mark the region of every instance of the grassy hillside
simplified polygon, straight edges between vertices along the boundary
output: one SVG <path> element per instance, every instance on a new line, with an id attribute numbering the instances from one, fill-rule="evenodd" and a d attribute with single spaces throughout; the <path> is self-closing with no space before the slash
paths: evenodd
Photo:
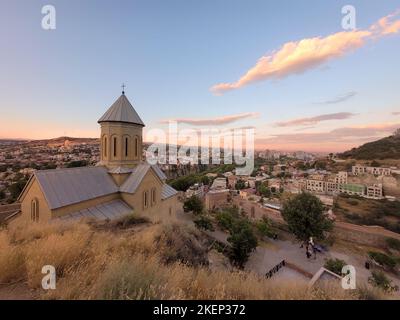
<path id="1" fill-rule="evenodd" d="M 359 160 L 390 159 L 400 159 L 400 135 L 396 134 L 373 142 L 367 143 L 357 148 L 354 148 L 341 154 L 340 157 L 343 158 L 350 158 Z"/>
<path id="2" fill-rule="evenodd" d="M 40 299 L 340 299 L 385 298 L 382 293 L 364 289 L 345 291 L 338 287 L 328 284 L 324 287 L 316 289 L 308 288 L 306 284 L 277 282 L 246 272 L 221 269 L 211 269 L 208 264 L 208 243 L 203 234 L 197 230 L 180 224 L 164 225 L 152 225 L 148 223 L 131 226 L 125 221 L 124 223 L 100 225 L 82 223 L 65 225 L 58 224 L 17 227 L 0 231 L 0 297 L 7 283 L 21 282 L 27 292 L 35 292 L 34 297 Z M 49 264 L 55 266 L 57 271 L 57 286 L 55 290 L 45 291 L 41 289 L 41 267 Z"/>

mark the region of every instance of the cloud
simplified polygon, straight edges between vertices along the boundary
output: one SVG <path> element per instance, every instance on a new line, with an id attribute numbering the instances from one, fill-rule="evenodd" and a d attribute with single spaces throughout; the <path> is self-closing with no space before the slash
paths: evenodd
<path id="1" fill-rule="evenodd" d="M 369 140 L 392 134 L 396 129 L 400 127 L 400 123 L 395 124 L 389 124 L 373 125 L 361 127 L 344 127 L 335 129 L 327 132 L 311 133 L 281 134 L 274 135 L 269 138 L 265 138 L 257 139 L 257 143 L 286 144 L 322 144 L 335 142 L 335 143 L 368 141 Z"/>
<path id="2" fill-rule="evenodd" d="M 171 121 L 175 121 L 179 123 L 183 123 L 191 125 L 201 126 L 216 125 L 223 125 L 231 123 L 247 118 L 254 118 L 259 116 L 259 113 L 252 112 L 249 112 L 245 113 L 237 114 L 233 115 L 229 115 L 215 118 L 201 119 L 187 118 L 169 119 L 161 120 L 160 123 L 166 124 L 170 122 Z"/>
<path id="3" fill-rule="evenodd" d="M 332 99 L 318 102 L 315 103 L 318 104 L 335 104 L 343 102 L 350 99 L 356 95 L 358 93 L 353 91 L 338 96 Z"/>
<path id="4" fill-rule="evenodd" d="M 392 115 L 400 115 L 400 112 L 392 112 Z"/>
<path id="5" fill-rule="evenodd" d="M 289 76 L 293 74 L 300 74 L 319 66 L 329 61 L 343 56 L 365 45 L 367 40 L 373 38 L 377 38 L 390 34 L 397 33 L 400 29 L 400 20 L 392 21 L 400 12 L 396 12 L 381 19 L 366 30 L 356 30 L 336 33 L 325 37 L 314 37 L 286 43 L 278 50 L 264 56 L 257 61 L 256 65 L 247 71 L 240 79 L 235 82 L 229 83 L 220 83 L 213 86 L 210 90 L 215 94 L 222 94 L 227 91 L 234 90 L 255 82 L 274 79 L 281 79 Z"/>
<path id="6" fill-rule="evenodd" d="M 400 13 L 400 9 L 389 15 L 387 16 L 382 18 L 370 28 L 377 36 L 381 35 L 383 36 L 396 33 L 400 31 L 400 20 L 394 20 Z"/>
<path id="7" fill-rule="evenodd" d="M 277 121 L 276 126 L 281 127 L 298 126 L 307 125 L 314 125 L 320 123 L 318 122 L 333 120 L 342 120 L 347 119 L 355 115 L 355 114 L 347 112 L 339 112 L 341 113 L 326 114 L 313 117 L 303 118 L 296 119 L 284 122 L 278 122 Z"/>
<path id="8" fill-rule="evenodd" d="M 302 131 L 316 128 L 314 126 L 310 126 L 308 127 L 303 127 L 295 129 L 293 130 L 298 131 Z"/>

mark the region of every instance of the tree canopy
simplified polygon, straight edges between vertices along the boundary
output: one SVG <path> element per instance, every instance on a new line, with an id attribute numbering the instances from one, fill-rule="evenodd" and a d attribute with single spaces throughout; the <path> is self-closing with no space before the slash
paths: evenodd
<path id="1" fill-rule="evenodd" d="M 299 240 L 304 241 L 312 237 L 319 239 L 324 239 L 325 235 L 324 233 L 332 229 L 332 221 L 324 213 L 324 208 L 322 202 L 315 196 L 310 193 L 304 192 L 286 200 L 283 204 L 282 215 L 285 221 L 287 222 L 289 229 Z"/>
<path id="2" fill-rule="evenodd" d="M 201 199 L 198 197 L 194 195 L 193 195 L 184 202 L 183 208 L 185 212 L 192 212 L 197 215 L 202 213 L 204 209 L 204 205 Z"/>

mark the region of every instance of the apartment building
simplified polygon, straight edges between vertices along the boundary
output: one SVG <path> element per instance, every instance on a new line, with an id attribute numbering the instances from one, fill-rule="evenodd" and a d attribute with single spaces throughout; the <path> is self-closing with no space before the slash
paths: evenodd
<path id="1" fill-rule="evenodd" d="M 372 167 L 357 165 L 352 167 L 352 174 L 354 175 L 365 174 L 369 174 L 383 176 L 388 176 L 392 174 L 392 170 L 390 168 L 384 167 Z"/>
<path id="2" fill-rule="evenodd" d="M 383 197 L 383 188 L 382 184 L 375 184 L 367 187 L 366 192 L 366 197 L 376 199 L 382 199 Z"/>

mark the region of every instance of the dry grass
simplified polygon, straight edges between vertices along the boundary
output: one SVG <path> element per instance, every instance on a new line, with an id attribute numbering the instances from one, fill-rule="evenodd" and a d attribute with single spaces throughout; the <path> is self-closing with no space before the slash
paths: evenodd
<path id="1" fill-rule="evenodd" d="M 365 291 L 360 295 L 356 292 L 349 292 L 332 285 L 311 289 L 304 284 L 275 282 L 247 272 L 211 271 L 206 265 L 206 242 L 198 231 L 182 225 L 151 225 L 139 231 L 135 229 L 129 233 L 97 228 L 84 223 L 72 224 L 54 224 L 23 226 L 0 231 L 0 282 L 9 282 L 19 279 L 25 279 L 31 289 L 36 289 L 41 298 L 46 299 L 340 299 L 381 298 L 378 294 Z M 41 289 L 41 269 L 43 265 L 52 265 L 56 267 L 57 275 L 57 290 L 45 291 Z"/>

